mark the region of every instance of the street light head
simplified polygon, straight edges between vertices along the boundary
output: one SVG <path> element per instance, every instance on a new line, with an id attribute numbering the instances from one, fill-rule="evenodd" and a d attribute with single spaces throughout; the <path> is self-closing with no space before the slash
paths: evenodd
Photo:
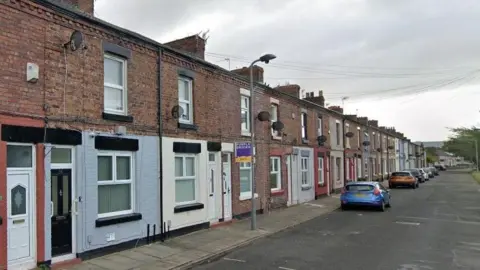
<path id="1" fill-rule="evenodd" d="M 270 60 L 272 60 L 276 58 L 276 56 L 272 54 L 266 54 L 262 56 L 259 59 L 260 61 L 265 63 L 268 64 Z"/>

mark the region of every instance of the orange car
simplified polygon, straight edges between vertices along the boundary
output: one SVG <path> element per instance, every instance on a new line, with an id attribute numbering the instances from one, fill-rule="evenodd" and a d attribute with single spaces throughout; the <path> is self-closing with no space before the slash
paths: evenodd
<path id="1" fill-rule="evenodd" d="M 389 182 L 389 188 L 394 188 L 398 186 L 409 186 L 413 188 L 414 189 L 418 187 L 419 185 L 417 178 L 410 172 L 408 171 L 401 171 L 399 172 L 393 172 L 390 177 Z"/>

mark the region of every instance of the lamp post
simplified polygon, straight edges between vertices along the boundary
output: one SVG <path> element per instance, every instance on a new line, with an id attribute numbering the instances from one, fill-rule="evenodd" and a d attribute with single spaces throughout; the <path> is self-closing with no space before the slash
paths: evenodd
<path id="1" fill-rule="evenodd" d="M 254 65 L 259 62 L 263 62 L 267 64 L 272 60 L 276 58 L 276 56 L 272 54 L 266 54 L 251 63 L 249 67 L 250 71 L 250 111 L 251 139 L 251 198 L 251 230 L 256 230 L 256 214 L 255 191 L 255 132 L 255 119 L 256 117 L 254 113 L 254 100 L 255 94 L 254 90 L 253 69 Z"/>

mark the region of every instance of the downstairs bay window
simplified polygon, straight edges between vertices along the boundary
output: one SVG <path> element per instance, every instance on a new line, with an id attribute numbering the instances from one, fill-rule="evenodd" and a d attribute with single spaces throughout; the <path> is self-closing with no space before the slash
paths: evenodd
<path id="1" fill-rule="evenodd" d="M 116 216 L 133 213 L 134 209 L 134 186 L 133 153 L 129 152 L 100 152 L 97 157 L 98 199 L 98 216 L 99 218 Z"/>

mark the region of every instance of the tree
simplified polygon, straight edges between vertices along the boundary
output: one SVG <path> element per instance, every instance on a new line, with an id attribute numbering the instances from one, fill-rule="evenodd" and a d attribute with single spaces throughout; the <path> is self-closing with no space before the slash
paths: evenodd
<path id="1" fill-rule="evenodd" d="M 460 127 L 462 128 L 453 128 L 449 130 L 453 133 L 445 143 L 443 147 L 444 151 L 450 152 L 458 156 L 464 157 L 464 158 L 473 162 L 476 156 L 475 149 L 475 141 L 480 142 L 480 130 L 474 126 L 470 128 Z"/>

